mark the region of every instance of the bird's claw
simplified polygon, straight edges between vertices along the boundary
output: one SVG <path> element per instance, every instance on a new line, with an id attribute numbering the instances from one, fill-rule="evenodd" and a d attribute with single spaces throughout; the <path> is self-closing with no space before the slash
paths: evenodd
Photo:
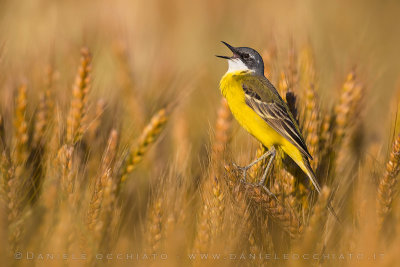
<path id="1" fill-rule="evenodd" d="M 235 163 L 233 163 L 233 166 L 238 169 L 242 171 L 247 171 L 247 170 L 251 168 L 248 166 L 243 166 L 245 167 L 240 166 Z"/>
<path id="2" fill-rule="evenodd" d="M 273 198 L 277 200 L 278 201 L 279 201 L 275 194 L 270 191 L 266 186 L 261 184 L 262 183 L 250 183 L 243 180 L 240 181 L 240 182 L 246 185 L 249 185 L 255 187 L 261 187 L 268 195 L 268 196 Z"/>
<path id="3" fill-rule="evenodd" d="M 238 169 L 243 172 L 243 178 L 239 181 L 244 182 L 246 182 L 246 178 L 247 172 L 249 168 L 248 166 L 243 167 L 238 165 L 235 163 L 233 163 L 233 166 L 237 169 Z"/>

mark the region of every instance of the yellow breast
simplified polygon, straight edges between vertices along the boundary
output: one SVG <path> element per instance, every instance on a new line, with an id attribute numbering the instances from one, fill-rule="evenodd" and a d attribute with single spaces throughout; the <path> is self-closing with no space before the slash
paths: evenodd
<path id="1" fill-rule="evenodd" d="M 239 72 L 228 73 L 223 76 L 220 82 L 220 89 L 223 95 L 227 100 L 229 106 L 232 113 L 241 126 L 267 147 L 269 148 L 273 145 L 281 145 L 281 143 L 287 141 L 272 128 L 255 112 L 245 103 L 245 95 L 242 87 L 241 80 L 243 76 L 248 74 L 238 71 Z"/>

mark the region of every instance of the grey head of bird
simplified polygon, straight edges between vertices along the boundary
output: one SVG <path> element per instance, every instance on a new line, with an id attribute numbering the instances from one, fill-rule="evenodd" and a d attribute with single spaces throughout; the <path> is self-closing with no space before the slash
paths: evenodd
<path id="1" fill-rule="evenodd" d="M 259 53 L 255 50 L 251 48 L 247 47 L 234 47 L 223 41 L 221 42 L 224 44 L 232 51 L 233 55 L 232 57 L 225 56 L 221 56 L 217 55 L 217 57 L 223 58 L 228 60 L 229 67 L 227 72 L 245 71 L 249 71 L 257 75 L 264 75 L 264 65 L 263 60 Z"/>

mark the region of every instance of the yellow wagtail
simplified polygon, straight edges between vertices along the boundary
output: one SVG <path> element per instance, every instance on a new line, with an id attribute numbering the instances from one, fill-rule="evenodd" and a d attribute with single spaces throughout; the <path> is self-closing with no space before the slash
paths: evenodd
<path id="1" fill-rule="evenodd" d="M 222 78 L 220 82 L 220 90 L 227 101 L 231 111 L 240 125 L 265 146 L 269 149 L 265 154 L 247 166 L 241 168 L 244 172 L 244 181 L 246 178 L 246 171 L 253 165 L 269 156 L 271 156 L 266 169 L 259 185 L 264 186 L 268 170 L 275 157 L 278 148 L 284 151 L 302 170 L 309 178 L 317 191 L 321 193 L 321 188 L 311 167 L 309 161 L 312 157 L 308 151 L 307 147 L 301 134 L 297 122 L 285 102 L 271 83 L 264 75 L 264 64 L 262 58 L 256 50 L 246 47 L 233 47 L 225 42 L 223 42 L 233 53 L 233 57 L 221 56 L 216 56 L 228 60 L 229 66 L 228 70 Z"/>

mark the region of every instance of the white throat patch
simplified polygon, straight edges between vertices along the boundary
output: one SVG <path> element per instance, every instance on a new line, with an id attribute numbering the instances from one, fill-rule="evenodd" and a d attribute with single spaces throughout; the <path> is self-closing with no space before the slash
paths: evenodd
<path id="1" fill-rule="evenodd" d="M 227 73 L 239 71 L 248 71 L 250 70 L 240 59 L 236 58 L 234 59 L 229 59 L 228 61 L 229 67 Z"/>

